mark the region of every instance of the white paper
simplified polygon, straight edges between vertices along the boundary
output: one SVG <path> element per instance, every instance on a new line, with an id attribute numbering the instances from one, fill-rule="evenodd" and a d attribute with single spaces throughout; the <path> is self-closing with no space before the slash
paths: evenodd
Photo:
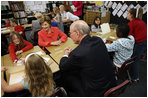
<path id="1" fill-rule="evenodd" d="M 115 39 L 117 39 L 115 37 L 111 36 L 108 38 Z"/>
<path id="2" fill-rule="evenodd" d="M 126 18 L 127 16 L 128 11 L 126 11 L 125 13 L 124 11 L 123 17 Z"/>
<path id="3" fill-rule="evenodd" d="M 6 30 L 8 28 L 1 28 L 1 30 Z"/>
<path id="4" fill-rule="evenodd" d="M 42 55 L 44 54 L 40 51 L 38 52 L 34 52 L 37 54 L 41 56 Z"/>
<path id="5" fill-rule="evenodd" d="M 117 5 L 117 3 L 115 1 L 112 6 L 112 10 L 113 8 L 114 10 Z"/>
<path id="6" fill-rule="evenodd" d="M 117 14 L 118 18 L 119 17 L 123 14 L 123 11 L 121 9 Z"/>
<path id="7" fill-rule="evenodd" d="M 134 5 L 132 3 L 128 8 L 127 10 L 129 11 L 131 8 L 134 8 Z"/>
<path id="8" fill-rule="evenodd" d="M 128 7 L 129 6 L 125 3 L 122 7 L 121 10 L 124 12 Z"/>
<path id="9" fill-rule="evenodd" d="M 35 2 L 34 1 L 35 5 L 39 5 L 43 3 L 40 1 L 36 1 Z"/>
<path id="10" fill-rule="evenodd" d="M 110 28 L 109 24 L 107 23 L 103 23 L 101 26 L 102 33 L 107 33 L 111 31 Z"/>
<path id="11" fill-rule="evenodd" d="M 46 63 L 51 59 L 48 57 L 42 57 Z"/>
<path id="12" fill-rule="evenodd" d="M 108 5 L 107 4 L 108 8 L 112 8 L 111 7 L 113 3 L 111 0 Z"/>
<path id="13" fill-rule="evenodd" d="M 143 13 L 144 15 L 147 11 L 147 4 L 141 8 L 143 8 Z"/>
<path id="14" fill-rule="evenodd" d="M 104 6 L 106 6 L 106 8 L 109 1 L 105 1 Z"/>
<path id="15" fill-rule="evenodd" d="M 119 11 L 116 9 L 112 12 L 112 13 L 114 17 L 117 13 Z"/>
<path id="16" fill-rule="evenodd" d="M 9 28 L 8 30 L 4 30 L 0 32 L 3 32 L 1 33 L 10 32 Z"/>
<path id="17" fill-rule="evenodd" d="M 120 3 L 119 2 L 116 8 L 118 11 L 122 6 L 122 4 Z"/>
<path id="18" fill-rule="evenodd" d="M 138 3 L 135 7 L 136 8 L 140 8 L 141 7 Z"/>
<path id="19" fill-rule="evenodd" d="M 52 4 L 53 8 L 56 7 L 56 4 Z"/>

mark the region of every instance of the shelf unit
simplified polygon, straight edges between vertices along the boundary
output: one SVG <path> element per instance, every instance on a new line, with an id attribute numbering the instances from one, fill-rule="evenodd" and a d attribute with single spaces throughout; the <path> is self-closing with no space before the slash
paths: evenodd
<path id="1" fill-rule="evenodd" d="M 23 1 L 9 1 L 9 4 L 11 8 L 14 15 L 14 18 L 17 20 L 18 24 L 23 25 L 23 24 L 27 24 L 28 20 L 27 21 L 27 16 L 25 11 L 25 7 Z"/>
<path id="2" fill-rule="evenodd" d="M 7 19 L 15 17 L 14 16 L 12 10 L 11 11 L 7 5 L 2 5 L 1 8 L 1 18 L 3 19 Z"/>

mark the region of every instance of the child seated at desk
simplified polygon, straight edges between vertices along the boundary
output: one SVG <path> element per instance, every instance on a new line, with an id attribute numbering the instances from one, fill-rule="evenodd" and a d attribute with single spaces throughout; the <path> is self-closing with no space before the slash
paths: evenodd
<path id="1" fill-rule="evenodd" d="M 40 23 L 41 21 L 41 25 L 43 29 L 39 32 L 38 33 L 38 42 L 39 46 L 44 47 L 51 46 L 52 45 L 57 46 L 55 45 L 59 45 L 62 43 L 60 42 L 65 42 L 67 39 L 67 35 L 65 34 L 60 30 L 56 27 L 51 27 L 51 21 L 49 17 L 48 16 L 44 16 L 44 17 L 45 18 L 41 19 Z M 60 38 L 58 41 L 59 36 Z"/>
<path id="2" fill-rule="evenodd" d="M 11 27 L 10 22 L 10 20 L 9 19 L 5 19 L 5 27 Z"/>
<path id="3" fill-rule="evenodd" d="M 33 46 L 30 42 L 29 42 L 23 39 L 22 37 L 18 32 L 14 31 L 11 33 L 10 34 L 10 38 L 9 51 L 11 58 L 14 63 L 16 63 L 17 59 L 17 55 L 21 54 L 21 53 L 26 51 L 34 47 Z"/>
<path id="4" fill-rule="evenodd" d="M 101 21 L 99 16 L 95 16 L 97 17 L 94 19 L 93 25 L 91 25 L 91 32 L 100 32 L 101 30 L 101 26 L 100 28 Z"/>
<path id="5" fill-rule="evenodd" d="M 113 58 L 113 64 L 118 67 L 120 68 L 123 63 L 132 56 L 133 52 L 134 45 L 135 41 L 134 37 L 132 35 L 128 36 L 130 29 L 128 25 L 126 24 L 122 24 L 121 26 L 120 24 L 117 28 L 117 32 L 116 30 L 117 37 L 119 37 L 119 39 L 115 41 L 111 44 L 106 44 L 106 45 L 108 52 L 115 52 L 115 54 Z"/>
<path id="6" fill-rule="evenodd" d="M 24 27 L 17 24 L 17 21 L 15 19 L 11 19 L 10 22 L 11 26 L 14 27 L 15 32 L 16 31 L 24 37 Z"/>
<path id="7" fill-rule="evenodd" d="M 34 97 L 41 96 L 39 97 L 44 96 L 48 96 L 52 94 L 54 90 L 54 84 L 53 75 L 51 70 L 49 66 L 45 63 L 43 58 L 38 55 L 34 53 L 31 53 L 27 55 L 24 62 L 25 64 L 25 77 L 21 82 L 14 84 L 10 85 L 9 86 L 3 78 L 1 78 L 1 86 L 3 91 L 6 92 L 16 92 L 24 89 L 28 89 L 32 95 Z M 6 71 L 6 69 L 2 68 L 1 71 Z"/>

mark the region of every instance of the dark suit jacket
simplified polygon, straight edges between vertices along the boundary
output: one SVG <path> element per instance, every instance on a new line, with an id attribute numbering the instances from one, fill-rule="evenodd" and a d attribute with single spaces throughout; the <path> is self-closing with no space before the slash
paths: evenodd
<path id="1" fill-rule="evenodd" d="M 68 58 L 67 57 L 63 57 L 61 60 L 60 65 L 60 71 L 64 73 L 64 77 L 63 80 L 65 84 L 65 86 L 64 86 L 69 96 L 88 96 L 86 97 L 95 96 L 99 96 L 97 97 L 103 96 L 106 91 L 110 88 L 114 86 L 115 86 L 115 79 L 113 73 L 112 66 L 110 62 L 110 61 L 105 44 L 104 43 L 99 37 L 91 37 L 88 35 L 85 37 L 84 37 L 79 46 L 73 50 L 70 54 Z"/>

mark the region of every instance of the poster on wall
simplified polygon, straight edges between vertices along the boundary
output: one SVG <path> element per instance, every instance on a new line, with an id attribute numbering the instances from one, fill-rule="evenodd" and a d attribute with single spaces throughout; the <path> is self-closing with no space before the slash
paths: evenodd
<path id="1" fill-rule="evenodd" d="M 120 4 L 119 2 L 116 8 L 117 10 L 121 10 L 120 9 L 122 6 L 121 2 Z"/>
<path id="2" fill-rule="evenodd" d="M 128 7 L 127 11 L 128 11 L 132 8 L 134 8 L 134 5 L 132 4 Z"/>
<path id="3" fill-rule="evenodd" d="M 147 11 L 147 4 L 141 8 L 143 8 L 143 13 L 144 15 Z"/>
<path id="4" fill-rule="evenodd" d="M 115 1 L 112 6 L 112 9 L 115 9 L 117 5 L 117 3 Z"/>
<path id="5" fill-rule="evenodd" d="M 119 17 L 123 14 L 123 11 L 121 9 L 117 14 L 118 18 Z"/>
<path id="6" fill-rule="evenodd" d="M 112 12 L 112 13 L 114 17 L 117 13 L 119 11 L 116 9 Z"/>
<path id="7" fill-rule="evenodd" d="M 128 11 L 125 11 L 123 15 L 124 18 L 128 17 L 127 16 Z"/>
<path id="8" fill-rule="evenodd" d="M 124 12 L 128 7 L 129 6 L 125 3 L 121 8 L 122 11 Z"/>

